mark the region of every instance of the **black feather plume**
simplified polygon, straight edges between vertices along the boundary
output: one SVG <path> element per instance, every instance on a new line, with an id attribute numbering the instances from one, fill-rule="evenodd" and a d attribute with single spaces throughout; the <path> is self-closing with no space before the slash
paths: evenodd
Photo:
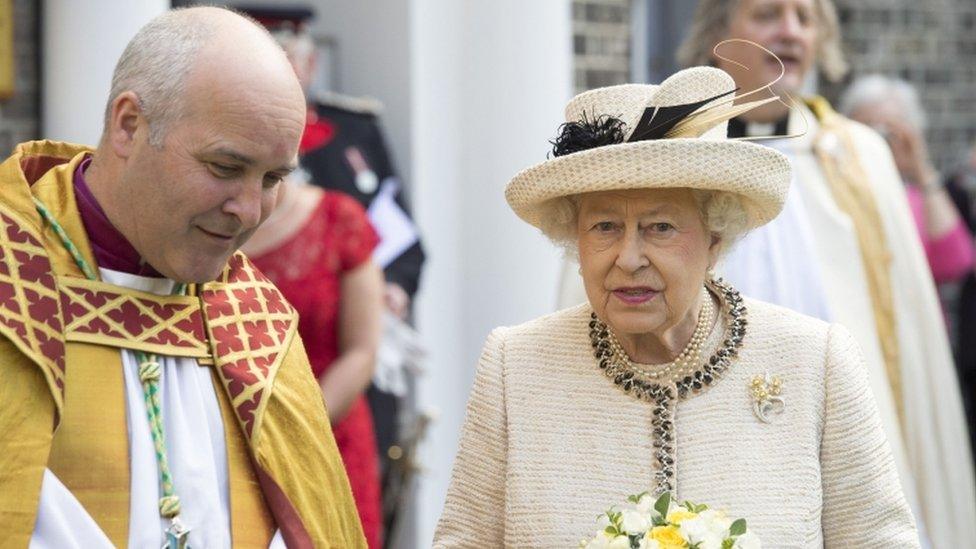
<path id="1" fill-rule="evenodd" d="M 667 132 L 674 128 L 677 124 L 701 107 L 712 101 L 735 93 L 738 88 L 722 93 L 706 99 L 690 103 L 663 107 L 647 107 L 628 141 L 632 142 L 661 139 L 666 137 Z"/>
<path id="2" fill-rule="evenodd" d="M 569 122 L 562 124 L 559 128 L 559 135 L 550 142 L 553 146 L 551 154 L 556 157 L 608 145 L 619 144 L 624 141 L 624 123 L 618 118 L 606 115 L 591 119 L 584 113 L 579 122 Z"/>

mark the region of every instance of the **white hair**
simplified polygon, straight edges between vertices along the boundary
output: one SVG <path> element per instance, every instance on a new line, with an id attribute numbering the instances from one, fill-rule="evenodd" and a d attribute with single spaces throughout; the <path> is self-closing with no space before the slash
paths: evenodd
<path id="1" fill-rule="evenodd" d="M 114 70 L 110 92 L 105 114 L 105 126 L 108 127 L 113 103 L 118 96 L 127 91 L 132 91 L 138 96 L 139 106 L 149 125 L 149 142 L 154 146 L 161 146 L 167 124 L 182 113 L 186 76 L 194 64 L 197 53 L 213 34 L 213 23 L 204 18 L 191 18 L 185 9 L 174 9 L 155 18 L 140 29 L 127 45 Z"/>
<path id="2" fill-rule="evenodd" d="M 540 220 L 540 229 L 556 246 L 563 249 L 565 254 L 575 258 L 578 254 L 578 233 L 577 229 L 580 204 L 580 195 L 568 195 L 549 200 L 547 215 Z"/>
<path id="3" fill-rule="evenodd" d="M 719 239 L 719 253 L 720 257 L 737 241 L 744 236 L 748 229 L 748 213 L 739 195 L 728 192 L 693 189 L 693 194 L 697 203 L 706 227 L 711 234 Z"/>
<path id="4" fill-rule="evenodd" d="M 190 7 L 173 9 L 156 17 L 140 29 L 127 45 L 114 70 L 109 96 L 105 111 L 105 128 L 108 128 L 113 103 L 118 96 L 127 91 L 135 92 L 139 100 L 139 106 L 149 125 L 149 143 L 156 147 L 161 147 L 167 125 L 185 112 L 183 102 L 186 90 L 186 78 L 196 60 L 199 50 L 216 34 L 217 25 L 211 17 L 201 16 L 200 9 L 218 9 L 245 19 L 269 38 L 269 42 L 274 42 L 267 30 L 251 17 L 227 8 L 217 7 Z"/>
<path id="5" fill-rule="evenodd" d="M 723 255 L 729 247 L 746 233 L 748 226 L 748 215 L 741 198 L 734 193 L 710 190 L 690 189 L 698 206 L 702 221 L 709 232 L 719 239 L 719 256 Z M 542 232 L 570 257 L 578 259 L 578 218 L 580 206 L 580 195 L 573 195 L 551 199 L 547 214 L 540 223 Z"/>
<path id="6" fill-rule="evenodd" d="M 899 105 L 905 121 L 918 131 L 924 131 L 927 125 L 925 112 L 915 88 L 907 81 L 878 74 L 872 74 L 857 78 L 845 92 L 840 102 L 840 111 L 849 116 L 859 108 L 863 106 L 889 102 L 893 100 Z"/>

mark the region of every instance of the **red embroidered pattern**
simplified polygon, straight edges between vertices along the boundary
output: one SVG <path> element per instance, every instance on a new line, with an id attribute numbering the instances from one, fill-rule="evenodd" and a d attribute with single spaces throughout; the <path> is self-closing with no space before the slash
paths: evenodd
<path id="1" fill-rule="evenodd" d="M 274 377 L 287 349 L 291 335 L 297 328 L 297 315 L 274 285 L 240 253 L 231 258 L 221 280 L 204 286 L 200 296 L 204 304 L 204 310 L 217 370 L 246 435 L 251 438 L 257 426 L 260 409 L 266 402 L 270 394 Z"/>
<path id="2" fill-rule="evenodd" d="M 104 283 L 74 278 L 62 277 L 58 279 L 67 340 L 97 343 L 176 356 L 209 357 L 210 353 L 199 303 L 196 299 L 179 296 L 158 296 L 130 291 L 120 293 L 121 288 Z"/>
<path id="3" fill-rule="evenodd" d="M 111 285 L 69 277 L 56 278 L 40 238 L 24 227 L 13 214 L 0 209 L 0 333 L 44 369 L 59 409 L 63 403 L 65 372 L 65 340 L 98 342 L 130 349 L 160 350 L 179 356 L 206 357 L 213 355 L 218 372 L 246 435 L 251 438 L 260 421 L 260 412 L 270 396 L 274 377 L 297 325 L 297 315 L 278 290 L 240 253 L 231 258 L 220 281 L 205 285 L 200 294 L 203 310 L 197 304 L 180 296 L 155 296 L 130 292 L 120 293 Z"/>
<path id="4" fill-rule="evenodd" d="M 0 334 L 8 338 L 23 352 L 45 370 L 59 409 L 63 401 L 65 369 L 61 316 L 58 301 L 58 293 L 50 262 L 40 238 L 28 230 L 12 215 L 0 210 Z"/>

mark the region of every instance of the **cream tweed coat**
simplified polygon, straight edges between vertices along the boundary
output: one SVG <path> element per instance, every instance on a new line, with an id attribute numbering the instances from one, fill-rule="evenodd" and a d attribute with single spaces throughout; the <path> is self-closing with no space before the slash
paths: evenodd
<path id="1" fill-rule="evenodd" d="M 918 534 L 902 492 L 857 345 L 845 329 L 776 306 L 747 299 L 748 329 L 737 361 L 705 392 L 678 403 L 676 415 L 677 457 L 677 497 L 724 509 L 733 517 L 743 517 L 766 547 L 918 548 Z M 580 305 L 511 328 L 498 328 L 488 336 L 477 371 L 445 507 L 435 535 L 435 548 L 487 548 L 500 547 L 573 548 L 596 532 L 596 516 L 628 496 L 649 489 L 652 475 L 651 405 L 622 392 L 595 366 L 588 335 L 589 305 Z M 759 422 L 753 411 L 748 386 L 753 376 L 766 372 L 781 377 L 786 408 L 771 424 Z M 718 344 L 725 326 L 719 321 L 709 339 L 709 349 Z"/>

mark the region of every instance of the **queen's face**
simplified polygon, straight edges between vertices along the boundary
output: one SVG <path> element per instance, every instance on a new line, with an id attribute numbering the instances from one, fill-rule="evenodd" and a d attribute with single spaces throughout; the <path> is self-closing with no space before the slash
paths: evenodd
<path id="1" fill-rule="evenodd" d="M 704 223 L 692 191 L 685 189 L 655 189 L 649 190 L 606 191 L 581 195 L 577 225 L 580 266 L 587 297 L 596 314 L 619 336 L 634 338 L 650 336 L 661 340 L 671 328 L 695 323 L 706 272 L 714 264 L 718 247 Z"/>

